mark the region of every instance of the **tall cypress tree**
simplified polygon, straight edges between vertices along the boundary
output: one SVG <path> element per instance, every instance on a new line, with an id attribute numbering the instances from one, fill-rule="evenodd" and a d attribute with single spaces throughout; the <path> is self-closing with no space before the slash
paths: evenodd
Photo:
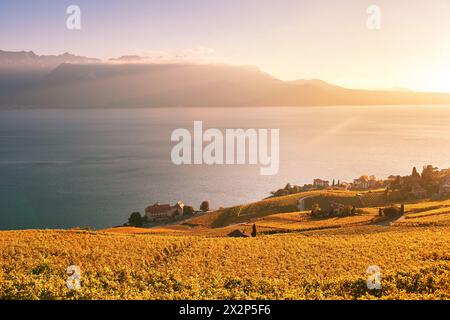
<path id="1" fill-rule="evenodd" d="M 411 175 L 413 177 L 420 178 L 420 175 L 417 170 L 416 167 L 414 167 Z"/>
<path id="2" fill-rule="evenodd" d="M 252 237 L 256 237 L 257 235 L 256 225 L 254 224 L 253 223 L 252 234 L 251 232 Z"/>

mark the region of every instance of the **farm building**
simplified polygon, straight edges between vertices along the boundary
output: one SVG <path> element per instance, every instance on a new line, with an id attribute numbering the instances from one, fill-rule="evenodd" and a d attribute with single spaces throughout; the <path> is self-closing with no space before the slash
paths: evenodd
<path id="1" fill-rule="evenodd" d="M 148 221 L 152 221 L 160 219 L 164 219 L 171 218 L 179 216 L 183 216 L 183 210 L 184 206 L 183 202 L 179 201 L 173 207 L 169 204 L 163 204 L 155 203 L 154 205 L 150 206 L 145 209 L 145 217 L 146 215 Z"/>
<path id="2" fill-rule="evenodd" d="M 247 238 L 251 236 L 251 235 L 248 234 L 240 230 L 237 229 L 228 234 L 228 237 L 243 238 Z"/>

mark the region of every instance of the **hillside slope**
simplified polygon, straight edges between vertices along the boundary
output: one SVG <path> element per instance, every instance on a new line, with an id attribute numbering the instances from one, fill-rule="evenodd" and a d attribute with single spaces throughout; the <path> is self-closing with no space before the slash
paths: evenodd
<path id="1" fill-rule="evenodd" d="M 190 219 L 188 224 L 216 228 L 246 222 L 256 219 L 262 218 L 269 215 L 280 213 L 298 212 L 299 199 L 304 199 L 305 203 L 305 209 L 309 210 L 314 203 L 318 203 L 322 209 L 328 209 L 331 203 L 338 202 L 343 204 L 354 205 L 357 207 L 362 207 L 361 198 L 368 198 L 369 193 L 361 194 L 357 192 L 349 191 L 327 190 L 323 191 L 315 191 L 305 192 L 262 200 L 253 203 L 226 208 Z"/>
<path id="2" fill-rule="evenodd" d="M 379 208 L 395 203 L 386 202 L 380 203 L 378 195 L 384 192 L 368 192 L 355 196 L 355 192 L 341 191 L 313 191 L 283 197 L 268 199 L 247 205 L 236 206 L 205 214 L 176 223 L 152 228 L 120 227 L 103 230 L 108 233 L 129 234 L 150 234 L 159 235 L 224 237 L 236 229 L 250 233 L 254 224 L 256 225 L 258 234 L 304 233 L 309 231 L 336 230 L 342 229 L 349 230 L 356 230 L 361 227 L 401 225 L 402 226 L 450 226 L 450 200 L 432 201 L 407 202 L 405 206 L 405 215 L 401 217 L 379 217 Z M 352 204 L 356 205 L 362 201 L 368 203 L 375 198 L 372 205 L 361 206 L 356 215 L 325 217 L 314 217 L 309 215 L 309 211 L 298 211 L 297 204 L 298 199 L 309 199 L 313 203 L 318 202 L 323 209 L 332 202 Z"/>
<path id="3" fill-rule="evenodd" d="M 227 238 L 222 235 L 233 226 L 221 228 L 188 228 L 182 225 L 156 229 L 118 228 L 102 232 L 50 230 L 0 231 L 0 299 L 450 299 L 450 255 L 448 248 L 450 241 L 450 200 L 440 201 L 427 201 L 408 204 L 405 218 L 389 226 L 379 226 L 369 223 L 377 214 L 377 208 L 367 208 L 359 216 L 322 219 L 313 219 L 302 212 L 280 213 L 262 217 L 255 222 L 259 231 L 257 238 Z M 382 290 L 366 289 L 368 266 L 378 266 L 382 273 Z M 68 290 L 66 269 L 73 264 L 81 269 L 81 290 Z M 282 232 L 273 235 L 274 229 Z M 138 234 L 142 232 L 151 232 L 154 234 Z M 248 224 L 239 228 L 247 228 L 252 225 Z"/>

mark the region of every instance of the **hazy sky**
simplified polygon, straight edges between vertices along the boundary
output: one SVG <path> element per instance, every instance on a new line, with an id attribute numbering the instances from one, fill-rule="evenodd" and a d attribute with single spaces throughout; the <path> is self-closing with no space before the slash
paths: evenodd
<path id="1" fill-rule="evenodd" d="M 170 56 L 183 55 L 199 60 L 208 60 L 240 65 L 255 65 L 280 79 L 318 78 L 345 86 L 359 88 L 381 88 L 400 87 L 428 91 L 450 91 L 450 0 L 283 0 L 73 0 L 69 1 L 61 0 L 0 0 L 0 49 L 16 51 L 21 50 L 32 50 L 39 54 L 56 54 L 67 52 L 105 59 L 129 54 Z M 66 9 L 71 3 L 81 7 L 81 30 L 71 31 L 66 28 Z M 367 28 L 368 15 L 366 11 L 369 5 L 378 5 L 381 10 L 381 30 L 371 30 Z"/>

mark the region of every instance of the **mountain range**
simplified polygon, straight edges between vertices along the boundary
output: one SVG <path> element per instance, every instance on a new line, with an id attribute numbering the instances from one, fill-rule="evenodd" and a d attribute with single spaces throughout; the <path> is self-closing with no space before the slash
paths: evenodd
<path id="1" fill-rule="evenodd" d="M 233 66 L 220 64 L 170 63 L 115 63 L 111 61 L 126 61 L 130 59 L 111 59 L 107 64 L 98 59 L 78 56 L 67 53 L 61 55 L 39 56 L 32 52 L 9 52 L 0 50 L 0 107 L 11 107 L 92 108 L 97 107 L 217 107 L 240 106 L 316 106 L 339 105 L 391 105 L 414 104 L 450 104 L 450 93 L 424 93 L 405 90 L 360 90 L 343 88 L 320 80 L 308 80 L 282 81 L 254 67 Z M 133 56 L 132 61 L 140 60 Z"/>

